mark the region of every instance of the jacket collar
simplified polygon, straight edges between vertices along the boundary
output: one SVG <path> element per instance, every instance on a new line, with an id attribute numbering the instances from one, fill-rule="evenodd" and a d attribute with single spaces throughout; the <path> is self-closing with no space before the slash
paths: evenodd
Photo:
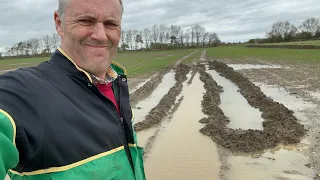
<path id="1" fill-rule="evenodd" d="M 88 80 L 92 83 L 99 84 L 97 83 L 103 84 L 107 84 L 112 82 L 119 76 L 111 66 L 109 66 L 105 79 L 101 79 L 87 72 L 78 66 L 72 59 L 63 49 L 59 47 L 54 54 L 52 60 L 57 63 L 65 69 L 71 72 L 76 74 L 81 73 L 85 75 Z M 60 58 L 55 58 L 55 56 L 60 56 Z"/>

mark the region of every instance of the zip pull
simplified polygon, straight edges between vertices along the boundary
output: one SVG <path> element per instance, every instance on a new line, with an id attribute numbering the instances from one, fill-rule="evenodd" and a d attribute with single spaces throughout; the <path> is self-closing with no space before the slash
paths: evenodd
<path id="1" fill-rule="evenodd" d="M 120 118 L 120 122 L 122 126 L 123 128 L 124 126 L 124 122 L 123 117 Z"/>

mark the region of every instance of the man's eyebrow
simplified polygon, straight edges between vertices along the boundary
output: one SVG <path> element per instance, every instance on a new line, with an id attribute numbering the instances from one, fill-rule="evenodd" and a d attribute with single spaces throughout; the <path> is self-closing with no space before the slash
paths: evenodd
<path id="1" fill-rule="evenodd" d="M 96 19 L 94 15 L 90 14 L 81 14 L 83 15 L 79 15 L 77 16 L 76 14 L 76 18 L 89 18 Z"/>

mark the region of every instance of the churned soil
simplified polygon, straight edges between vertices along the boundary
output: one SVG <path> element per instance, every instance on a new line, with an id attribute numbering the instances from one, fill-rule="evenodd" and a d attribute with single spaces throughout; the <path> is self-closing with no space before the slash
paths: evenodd
<path id="1" fill-rule="evenodd" d="M 176 83 L 160 101 L 157 106 L 154 107 L 145 118 L 146 119 L 142 121 L 135 124 L 134 127 L 135 130 L 138 131 L 148 128 L 149 128 L 160 123 L 168 114 L 171 108 L 175 103 L 177 96 L 181 93 L 183 85 L 183 82 L 187 80 L 187 75 L 191 69 L 192 68 L 184 64 L 180 63 L 174 68 L 175 72 L 175 77 Z"/>
<path id="2" fill-rule="evenodd" d="M 130 102 L 131 106 L 134 106 L 140 101 L 151 95 L 152 93 L 162 81 L 164 75 L 170 71 L 170 69 L 168 68 L 164 68 L 154 77 L 145 84 L 140 88 L 138 89 L 134 92 L 130 94 Z"/>
<path id="3" fill-rule="evenodd" d="M 234 129 L 228 128 L 227 126 L 230 121 L 219 107 L 220 101 L 220 97 L 219 93 L 223 91 L 209 74 L 205 72 L 205 68 L 203 64 L 198 64 L 198 72 L 200 73 L 201 81 L 203 81 L 206 92 L 203 97 L 202 105 L 204 113 L 210 117 L 207 119 L 202 119 L 200 123 L 206 123 L 206 126 L 199 131 L 202 133 L 211 137 L 216 143 L 233 152 L 256 152 L 275 147 L 280 143 L 285 145 L 290 144 L 299 143 L 301 138 L 307 133 L 304 126 L 299 123 L 293 112 L 280 103 L 274 101 L 268 97 L 256 86 L 241 74 L 235 71 L 222 62 L 210 61 L 209 64 L 210 69 L 214 69 L 222 76 L 230 80 L 238 86 L 241 94 L 245 97 L 251 106 L 257 108 L 262 112 L 263 124 L 263 130 L 248 129 L 250 130 Z"/>

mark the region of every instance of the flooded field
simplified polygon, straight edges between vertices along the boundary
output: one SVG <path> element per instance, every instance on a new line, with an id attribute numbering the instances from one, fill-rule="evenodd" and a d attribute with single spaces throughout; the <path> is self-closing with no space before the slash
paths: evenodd
<path id="1" fill-rule="evenodd" d="M 180 64 L 165 73 L 161 78 L 161 82 L 154 86 L 154 90 L 142 97 L 134 106 L 136 119 L 134 125 L 138 135 L 139 145 L 145 148 L 145 166 L 147 179 L 169 179 L 176 180 L 181 179 L 188 180 L 199 179 L 204 180 L 211 179 L 232 180 L 243 179 L 254 180 L 259 179 L 282 180 L 318 179 L 317 160 L 309 153 L 311 149 L 317 153 L 313 140 L 309 134 L 309 128 L 317 114 L 314 110 L 318 108 L 318 104 L 300 97 L 295 93 L 291 93 L 279 85 L 271 85 L 261 81 L 252 81 L 238 72 L 257 70 L 264 71 L 270 69 L 287 69 L 287 67 L 269 64 L 227 64 L 210 61 L 203 53 L 198 63 L 190 67 Z M 140 85 L 139 91 L 148 92 L 148 86 Z M 309 97 L 318 98 L 317 91 L 309 92 Z M 312 117 L 306 112 L 312 112 Z M 152 82 L 153 77 L 147 81 Z"/>

